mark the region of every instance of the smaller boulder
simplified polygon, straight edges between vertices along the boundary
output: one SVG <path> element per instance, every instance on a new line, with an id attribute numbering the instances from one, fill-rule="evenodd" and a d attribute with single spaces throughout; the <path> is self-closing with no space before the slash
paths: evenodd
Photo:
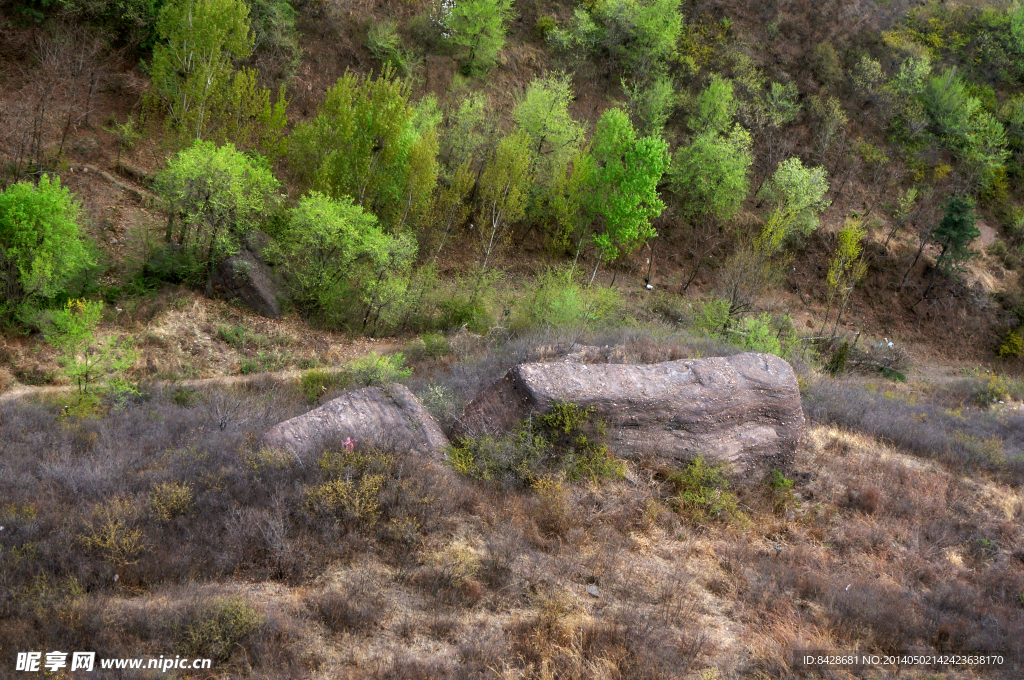
<path id="1" fill-rule="evenodd" d="M 286 450 L 300 457 L 322 448 L 326 444 L 351 438 L 359 447 L 373 447 L 390 450 L 442 455 L 449 443 L 432 415 L 404 385 L 395 383 L 382 387 L 371 387 L 349 392 L 309 412 L 278 424 L 264 434 L 263 443 L 269 446 Z"/>

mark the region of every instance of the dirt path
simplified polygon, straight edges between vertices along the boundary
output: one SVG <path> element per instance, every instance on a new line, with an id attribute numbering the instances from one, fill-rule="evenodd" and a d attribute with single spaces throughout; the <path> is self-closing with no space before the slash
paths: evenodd
<path id="1" fill-rule="evenodd" d="M 201 388 L 209 386 L 225 386 L 244 385 L 260 380 L 271 379 L 280 382 L 295 380 L 306 371 L 298 369 L 288 369 L 279 371 L 255 373 L 246 375 L 226 375 L 195 379 L 186 379 L 174 381 L 166 380 L 155 380 L 150 384 L 161 384 L 192 388 Z M 75 390 L 75 386 L 33 386 L 20 385 L 0 394 L 0 404 L 51 394 L 69 393 Z M 359 352 L 353 354 L 352 358 L 368 355 L 372 353 L 386 354 L 401 348 L 401 344 L 393 342 L 378 342 L 361 346 Z M 342 368 L 344 364 L 320 367 L 329 370 L 336 370 Z"/>

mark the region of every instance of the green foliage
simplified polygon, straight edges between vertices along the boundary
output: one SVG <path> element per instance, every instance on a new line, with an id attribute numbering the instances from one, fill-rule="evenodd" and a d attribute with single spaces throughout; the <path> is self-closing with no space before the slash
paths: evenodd
<path id="1" fill-rule="evenodd" d="M 503 138 L 487 163 L 477 183 L 478 209 L 478 222 L 474 229 L 480 254 L 480 275 L 484 274 L 492 258 L 506 242 L 510 226 L 524 216 L 533 180 L 533 146 L 526 132 L 519 130 Z"/>
<path id="2" fill-rule="evenodd" d="M 470 332 L 477 333 L 486 333 L 492 323 L 491 316 L 482 300 L 477 296 L 468 297 L 456 295 L 440 303 L 442 315 L 439 327 L 445 330 L 454 331 L 464 327 Z"/>
<path id="3" fill-rule="evenodd" d="M 387 294 L 386 286 L 400 284 L 402 275 L 407 273 L 415 253 L 415 243 L 409 235 L 389 236 L 381 230 L 375 217 L 356 205 L 346 195 L 337 201 L 317 192 L 312 192 L 300 200 L 298 205 L 289 211 L 287 227 L 280 239 L 280 249 L 292 272 L 291 283 L 297 302 L 308 312 L 333 323 L 354 323 L 365 306 Z"/>
<path id="4" fill-rule="evenodd" d="M 103 303 L 76 299 L 68 301 L 63 309 L 49 313 L 49 324 L 45 332 L 46 339 L 60 354 L 58 361 L 64 374 L 77 385 L 79 393 L 88 393 L 91 387 L 99 386 L 106 387 L 134 364 L 138 357 L 131 338 L 119 341 L 108 338 L 103 340 L 97 339 L 96 332 L 102 313 Z"/>
<path id="5" fill-rule="evenodd" d="M 1006 380 L 1001 376 L 993 374 L 980 387 L 976 395 L 976 400 L 978 405 L 983 408 L 987 408 L 995 403 L 1005 401 L 1009 399 L 1011 395 L 1010 387 Z"/>
<path id="6" fill-rule="evenodd" d="M 762 236 L 765 245 L 772 253 L 780 248 L 791 235 L 806 236 L 816 230 L 819 224 L 819 216 L 830 204 L 825 198 L 829 188 L 826 172 L 824 167 L 805 168 L 799 158 L 793 157 L 781 162 L 775 173 L 765 184 L 759 195 L 760 200 L 771 203 L 773 210 Z"/>
<path id="7" fill-rule="evenodd" d="M 160 41 L 154 48 L 150 72 L 155 90 L 167 105 L 170 123 L 183 134 L 201 139 L 214 122 L 224 94 L 229 91 L 234 61 L 247 58 L 253 51 L 253 41 L 249 24 L 249 7 L 241 0 L 168 0 L 161 11 L 157 31 Z"/>
<path id="8" fill-rule="evenodd" d="M 151 45 L 158 16 L 164 0 L 21 0 L 13 5 L 24 16 L 38 22 L 44 20 L 47 16 L 72 22 L 87 21 L 111 30 L 116 37 L 117 41 L 134 49 L 148 49 Z"/>
<path id="9" fill-rule="evenodd" d="M 42 175 L 37 186 L 27 182 L 15 183 L 0 194 L 0 304 L 0 318 L 16 312 L 20 306 L 37 298 L 51 297 L 59 293 L 77 276 L 96 262 L 83 240 L 79 225 L 81 209 L 67 189 L 61 186 L 59 178 Z"/>
<path id="10" fill-rule="evenodd" d="M 135 114 L 130 114 L 126 121 L 120 124 L 112 119 L 110 127 L 103 128 L 108 132 L 116 136 L 118 144 L 118 151 L 117 162 L 119 162 L 122 151 L 130 150 L 143 136 L 142 132 L 137 128 L 138 118 Z"/>
<path id="11" fill-rule="evenodd" d="M 707 131 L 698 134 L 688 146 L 681 146 L 677 151 L 671 170 L 672 188 L 678 200 L 680 214 L 693 219 L 703 215 L 711 216 L 720 221 L 727 221 L 737 214 L 749 190 L 749 172 L 753 161 L 751 135 L 737 123 L 731 130 Z"/>
<path id="12" fill-rule="evenodd" d="M 834 377 L 841 375 L 845 370 L 849 355 L 850 344 L 844 341 L 838 348 L 833 351 L 827 363 L 824 368 L 825 372 Z"/>
<path id="13" fill-rule="evenodd" d="M 598 219 L 598 230 L 593 237 L 597 250 L 597 263 L 617 258 L 621 254 L 628 254 L 657 234 L 650 222 L 665 208 L 657 192 L 657 186 L 666 168 L 667 145 L 662 139 L 650 136 L 639 138 L 625 113 L 619 109 L 609 109 L 599 118 L 592 142 L 595 167 L 591 181 L 589 207 L 592 215 Z"/>
<path id="14" fill-rule="evenodd" d="M 345 373 L 323 369 L 312 369 L 302 373 L 299 378 L 299 390 L 306 401 L 311 404 L 316 404 L 331 388 L 347 385 Z"/>
<path id="15" fill-rule="evenodd" d="M 518 126 L 528 137 L 538 167 L 537 182 L 547 184 L 553 169 L 566 165 L 579 148 L 583 135 L 583 126 L 570 115 L 569 108 L 573 99 L 570 75 L 562 74 L 535 79 L 531 82 L 515 110 L 513 118 Z"/>
<path id="16" fill-rule="evenodd" d="M 848 119 L 840 101 L 834 96 L 813 96 L 810 101 L 810 109 L 815 121 L 815 130 L 819 157 L 824 160 L 828 152 L 840 131 L 847 124 Z"/>
<path id="17" fill-rule="evenodd" d="M 695 312 L 693 326 L 697 332 L 713 337 L 719 337 L 727 327 L 730 321 L 731 306 L 729 300 L 714 298 L 698 305 Z"/>
<path id="18" fill-rule="evenodd" d="M 258 85 L 258 73 L 252 69 L 244 68 L 234 73 L 216 120 L 218 124 L 217 137 L 232 142 L 243 149 L 258 150 L 271 162 L 285 155 L 287 140 L 284 130 L 287 125 L 287 107 L 290 101 L 286 98 L 284 84 L 280 87 L 275 101 L 271 104 L 270 91 Z"/>
<path id="19" fill-rule="evenodd" d="M 296 72 L 300 64 L 302 53 L 296 23 L 297 12 L 292 6 L 292 0 L 248 0 L 251 23 L 253 31 L 254 53 L 268 66 L 277 70 L 279 75 L 288 78 Z"/>
<path id="20" fill-rule="evenodd" d="M 551 41 L 565 48 L 574 48 L 586 53 L 595 53 L 625 73 L 637 78 L 646 79 L 660 72 L 668 61 L 676 55 L 679 41 L 683 31 L 683 24 L 680 12 L 680 0 L 597 0 L 587 9 L 577 8 L 571 28 L 567 31 L 557 30 L 550 32 Z"/>
<path id="21" fill-rule="evenodd" d="M 499 438 L 488 436 L 461 441 L 449 450 L 449 462 L 457 472 L 484 481 L 494 480 L 517 486 L 533 484 L 557 471 L 574 481 L 581 480 L 621 479 L 625 473 L 625 465 L 612 456 L 602 441 L 605 436 L 604 424 L 593 418 L 594 410 L 570 403 L 555 403 L 547 413 L 526 421 L 512 433 Z"/>
<path id="22" fill-rule="evenodd" d="M 585 162 L 581 162 L 580 145 L 583 138 L 583 126 L 569 115 L 569 107 L 573 99 L 570 77 L 566 74 L 535 78 L 518 104 L 513 116 L 518 128 L 528 139 L 533 182 L 525 212 L 526 219 L 540 225 L 553 249 L 566 245 L 569 236 L 576 231 L 575 218 L 580 208 L 580 182 Z"/>
<path id="23" fill-rule="evenodd" d="M 614 289 L 586 287 L 572 269 L 548 269 L 537 278 L 530 289 L 525 291 L 523 299 L 515 304 L 511 328 L 520 331 L 542 327 L 580 330 L 611 325 L 623 318 L 625 305 L 619 293 Z"/>
<path id="24" fill-rule="evenodd" d="M 767 481 L 768 485 L 772 492 L 773 510 L 777 513 L 783 512 L 797 506 L 798 504 L 793 492 L 794 481 L 786 478 L 780 471 L 772 469 Z"/>
<path id="25" fill-rule="evenodd" d="M 397 22 L 390 20 L 382 20 L 373 22 L 368 32 L 366 44 L 368 49 L 375 58 L 383 64 L 390 66 L 401 76 L 408 76 L 411 72 L 414 60 L 413 55 L 402 47 L 403 39 L 398 32 Z"/>
<path id="26" fill-rule="evenodd" d="M 388 355 L 378 355 L 374 353 L 354 360 L 346 366 L 345 371 L 351 378 L 352 383 L 361 387 L 377 386 L 381 387 L 396 382 L 400 382 L 409 378 L 412 373 L 412 369 L 405 366 L 405 357 L 401 352 Z"/>
<path id="27" fill-rule="evenodd" d="M 824 42 L 816 45 L 812 53 L 812 67 L 816 76 L 822 84 L 828 87 L 834 87 L 840 83 L 844 77 L 843 67 L 837 51 L 831 42 Z"/>
<path id="28" fill-rule="evenodd" d="M 426 210 L 437 178 L 437 136 L 434 126 L 419 118 L 409 99 L 411 90 L 406 82 L 397 78 L 392 68 L 386 66 L 376 79 L 348 72 L 329 90 L 314 119 L 297 125 L 291 139 L 289 162 L 304 186 L 337 199 L 350 195 L 356 204 L 373 213 L 390 229 L 397 231 L 407 224 L 416 225 Z"/>
<path id="29" fill-rule="evenodd" d="M 944 216 L 940 223 L 931 231 L 931 238 L 942 248 L 935 267 L 947 273 L 958 271 L 970 259 L 978 253 L 969 250 L 967 246 L 981 234 L 975 224 L 978 216 L 974 213 L 974 202 L 963 196 L 951 196 L 943 208 Z"/>
<path id="30" fill-rule="evenodd" d="M 210 658 L 221 665 L 239 648 L 243 649 L 263 624 L 262 617 L 256 608 L 239 596 L 213 599 L 174 626 L 174 651 L 184 656 Z"/>
<path id="31" fill-rule="evenodd" d="M 744 318 L 736 329 L 731 329 L 732 334 L 728 337 L 732 342 L 747 351 L 782 355 L 782 346 L 778 335 L 772 327 L 772 319 L 770 314 L 763 312 L 760 316 Z"/>
<path id="32" fill-rule="evenodd" d="M 933 131 L 943 140 L 943 144 L 961 160 L 972 176 L 977 186 L 984 188 L 989 186 L 998 170 L 1008 158 L 1006 130 L 991 112 L 985 109 L 980 99 L 972 94 L 969 85 L 951 69 L 942 74 L 929 79 L 920 97 L 929 115 Z"/>
<path id="33" fill-rule="evenodd" d="M 211 275 L 215 267 L 225 258 L 237 252 L 247 236 L 277 199 L 278 182 L 266 165 L 236 150 L 232 144 L 217 146 L 210 142 L 196 140 L 190 148 L 179 152 L 157 176 L 154 187 L 165 202 L 168 213 L 166 240 L 176 239 L 191 261 L 190 270 L 184 275 L 187 280 L 198 283 Z"/>
<path id="34" fill-rule="evenodd" d="M 698 96 L 693 107 L 693 111 L 688 121 L 689 128 L 696 134 L 709 132 L 718 133 L 725 133 L 732 126 L 737 110 L 732 81 L 716 76 Z"/>
<path id="35" fill-rule="evenodd" d="M 623 80 L 623 88 L 628 97 L 628 107 L 637 127 L 643 135 L 662 136 L 665 125 L 676 106 L 678 98 L 672 79 L 667 75 L 659 74 L 644 80 L 635 80 L 629 83 Z"/>
<path id="36" fill-rule="evenodd" d="M 1024 355 L 1024 334 L 1018 329 L 1007 333 L 1007 334 L 997 350 L 997 354 L 1000 358 L 1007 359 Z"/>
<path id="37" fill-rule="evenodd" d="M 469 73 L 484 71 L 492 67 L 505 43 L 505 34 L 509 23 L 515 15 L 512 6 L 512 0 L 463 0 L 458 2 L 448 11 L 445 23 L 448 40 L 464 50 L 463 63 L 464 70 Z"/>
<path id="38" fill-rule="evenodd" d="M 728 490 L 729 484 L 724 472 L 724 466 L 716 466 L 708 463 L 702 455 L 693 459 L 681 472 L 669 474 L 668 480 L 675 488 L 674 504 L 679 513 L 686 516 L 695 523 L 700 524 L 719 519 L 743 519 L 735 495 Z"/>
<path id="39" fill-rule="evenodd" d="M 826 278 L 827 300 L 825 323 L 827 325 L 830 313 L 835 304 L 839 307 L 835 324 L 836 328 L 849 299 L 852 288 L 866 275 L 867 265 L 862 256 L 863 240 L 867 232 L 860 217 L 854 217 L 846 220 L 838 235 L 836 247 Z"/>

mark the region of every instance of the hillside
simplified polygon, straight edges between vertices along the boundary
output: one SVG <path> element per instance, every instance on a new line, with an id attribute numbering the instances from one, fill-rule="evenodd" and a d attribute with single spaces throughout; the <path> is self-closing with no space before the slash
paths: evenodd
<path id="1" fill-rule="evenodd" d="M 534 678 L 1018 677 L 1024 658 L 1024 298 L 1024 8 L 1009 2 L 599 0 L 581 3 L 501 0 L 14 0 L 0 8 L 0 658 L 31 649 L 93 648 L 107 656 L 208 655 L 217 677 Z M 769 351 L 795 367 L 809 425 L 791 466 L 765 478 L 717 471 L 704 491 L 727 501 L 710 509 L 687 505 L 684 481 L 694 469 L 641 450 L 620 460 L 624 474 L 575 479 L 563 467 L 492 479 L 447 462 L 384 452 L 324 451 L 311 466 L 258 446 L 267 427 L 360 386 L 405 382 L 449 432 L 467 402 L 516 362 L 559 358 L 583 344 L 617 348 L 618 364 Z M 1000 668 L 798 669 L 795 650 L 999 652 L 1008 660 Z M 372 480 L 366 511 L 327 513 L 314 501 L 334 484 L 340 455 L 347 479 Z"/>

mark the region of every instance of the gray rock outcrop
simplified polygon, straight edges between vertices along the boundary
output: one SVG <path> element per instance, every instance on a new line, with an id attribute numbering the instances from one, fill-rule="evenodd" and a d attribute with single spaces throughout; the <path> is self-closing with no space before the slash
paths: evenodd
<path id="1" fill-rule="evenodd" d="M 590 364 L 572 360 L 552 363 L 521 364 L 470 402 L 459 421 L 457 435 L 505 432 L 530 415 L 545 412 L 556 402 L 569 402 L 593 409 L 609 428 L 609 447 L 621 456 L 644 451 L 684 460 L 699 454 L 732 464 L 738 472 L 751 467 L 784 466 L 790 462 L 804 427 L 804 418 L 796 376 L 789 364 L 775 355 L 746 353 L 727 357 L 673 361 L 648 365 Z"/>
<path id="2" fill-rule="evenodd" d="M 449 444 L 432 415 L 405 386 L 395 383 L 380 388 L 372 387 L 349 392 L 309 412 L 278 424 L 265 433 L 263 440 L 265 445 L 286 450 L 300 457 L 333 443 L 337 444 L 350 437 L 358 446 L 433 454 L 442 454 Z"/>
<path id="3" fill-rule="evenodd" d="M 280 316 L 282 291 L 270 266 L 252 250 L 245 248 L 238 253 L 223 260 L 211 278 L 207 295 L 214 295 L 227 299 L 238 299 L 248 308 L 263 316 L 276 319 Z"/>

